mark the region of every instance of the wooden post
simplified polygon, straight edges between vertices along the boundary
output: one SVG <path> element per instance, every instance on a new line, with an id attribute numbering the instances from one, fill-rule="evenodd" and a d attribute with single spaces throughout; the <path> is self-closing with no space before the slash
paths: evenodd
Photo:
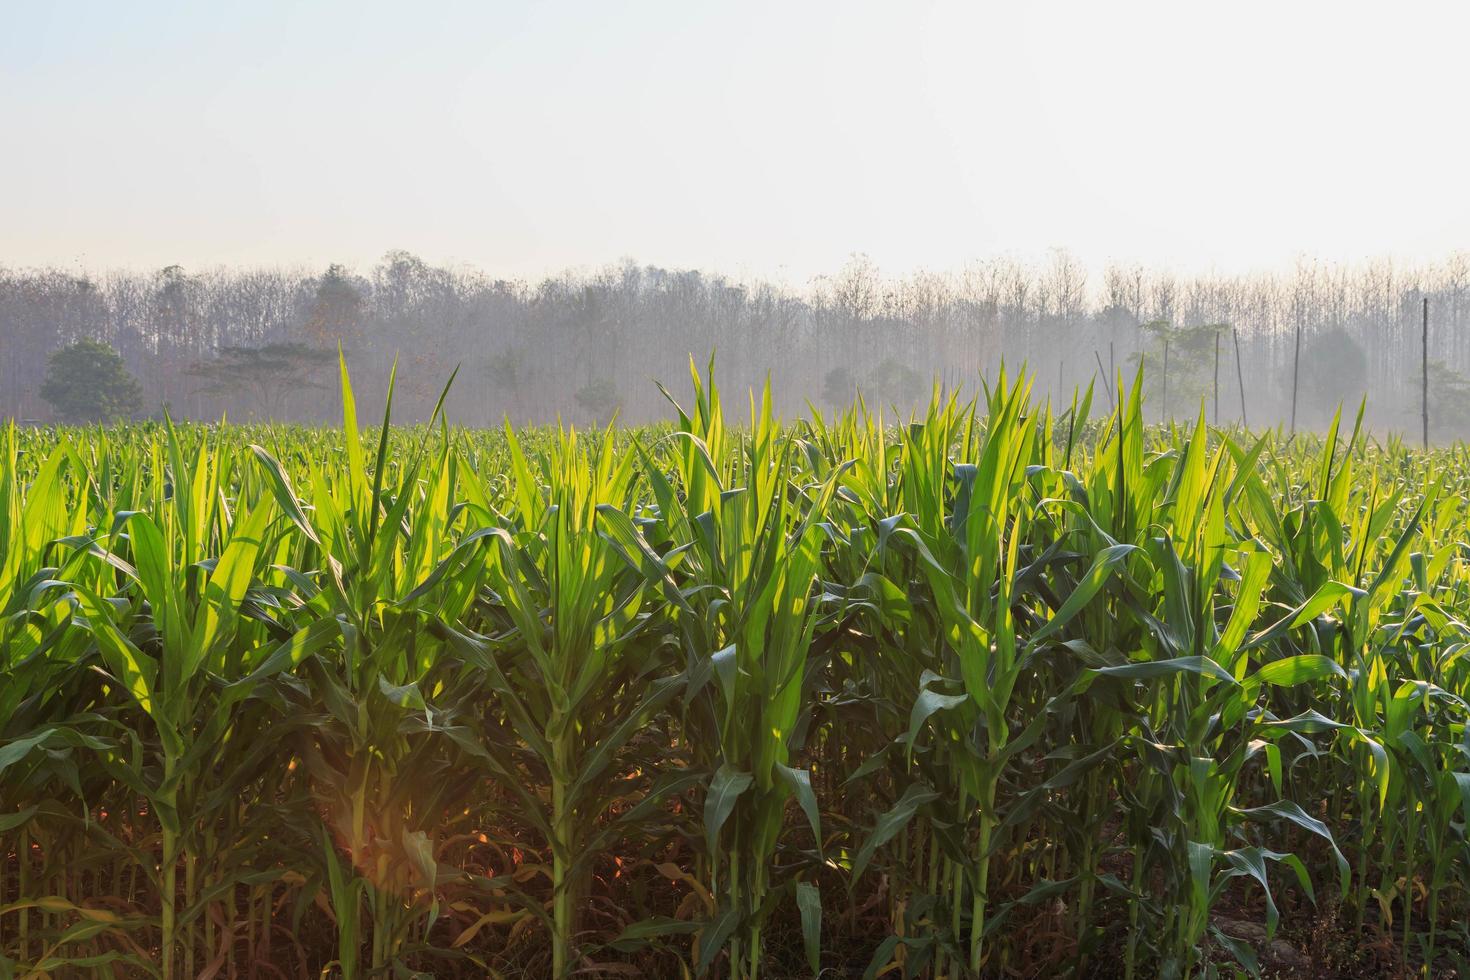
<path id="1" fill-rule="evenodd" d="M 1428 401 L 1428 355 L 1427 348 L 1428 340 L 1429 302 L 1427 296 L 1423 299 L 1422 314 L 1422 354 L 1421 369 L 1422 391 L 1422 433 L 1423 449 L 1428 449 L 1429 418 Z"/>
<path id="2" fill-rule="evenodd" d="M 1117 384 L 1117 388 L 1114 400 L 1116 408 L 1120 402 L 1121 396 L 1121 382 L 1117 377 L 1114 362 L 1114 343 L 1110 339 L 1109 348 L 1110 352 L 1109 367 L 1109 373 Z"/>
<path id="3" fill-rule="evenodd" d="M 1219 330 L 1216 328 L 1214 339 L 1214 362 L 1213 385 L 1213 412 L 1215 425 L 1219 427 L 1219 395 L 1218 384 L 1219 362 Z"/>
<path id="4" fill-rule="evenodd" d="M 1095 348 L 1094 354 L 1098 367 L 1098 373 L 1102 375 L 1102 379 L 1104 382 L 1104 389 L 1110 401 L 1114 401 L 1111 383 L 1106 375 L 1105 370 L 1100 359 L 1100 355 Z"/>
<path id="5" fill-rule="evenodd" d="M 1296 324 L 1295 339 L 1295 352 L 1293 368 L 1293 380 L 1291 410 L 1291 435 L 1295 433 L 1297 416 L 1299 369 L 1301 347 L 1302 329 L 1301 315 L 1298 313 Z"/>
<path id="6" fill-rule="evenodd" d="M 1169 340 L 1166 335 L 1164 343 L 1163 362 L 1163 379 L 1162 400 L 1161 421 L 1166 422 L 1168 417 L 1167 404 L 1168 369 L 1169 357 Z"/>
<path id="7" fill-rule="evenodd" d="M 1240 396 L 1241 416 L 1242 426 L 1248 429 L 1248 423 L 1242 365 L 1238 332 L 1238 327 L 1232 327 L 1237 367 L 1237 372 Z"/>

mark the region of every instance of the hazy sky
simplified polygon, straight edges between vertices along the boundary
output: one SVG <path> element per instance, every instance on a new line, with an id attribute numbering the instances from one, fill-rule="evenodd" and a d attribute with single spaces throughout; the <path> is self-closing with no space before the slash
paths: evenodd
<path id="1" fill-rule="evenodd" d="M 391 247 L 518 277 L 623 258 L 801 281 L 864 251 L 886 272 L 950 268 L 997 252 L 1033 256 L 1060 245 L 1092 264 L 1114 259 L 1227 272 L 1289 263 L 1295 256 L 1429 258 L 1470 246 L 1469 3 L 1141 2 L 623 2 L 93 2 L 0 2 L 0 264 L 151 268 L 166 265 L 371 263 Z"/>

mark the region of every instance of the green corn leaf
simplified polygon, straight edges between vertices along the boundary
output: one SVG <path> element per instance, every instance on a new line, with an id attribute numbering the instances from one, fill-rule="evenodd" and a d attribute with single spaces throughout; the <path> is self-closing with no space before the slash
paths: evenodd
<path id="1" fill-rule="evenodd" d="M 915 781 L 909 785 L 898 801 L 878 818 L 873 829 L 862 843 L 853 862 L 852 882 L 859 880 L 879 848 L 893 838 L 910 822 L 921 807 L 938 799 L 939 793 Z"/>
<path id="2" fill-rule="evenodd" d="M 1329 678 L 1346 679 L 1347 673 L 1331 658 L 1318 654 L 1304 654 L 1280 658 L 1264 665 L 1249 677 L 1252 683 L 1288 687 Z"/>
<path id="3" fill-rule="evenodd" d="M 754 782 L 752 774 L 731 769 L 728 765 L 722 765 L 714 774 L 705 798 L 704 817 L 706 845 L 710 854 L 718 854 L 718 843 L 723 826 L 730 816 L 740 796 L 750 789 Z"/>
<path id="4" fill-rule="evenodd" d="M 802 881 L 796 883 L 796 898 L 801 922 L 804 946 L 808 964 L 814 975 L 821 974 L 821 935 L 822 907 L 820 895 L 816 886 L 809 882 Z"/>

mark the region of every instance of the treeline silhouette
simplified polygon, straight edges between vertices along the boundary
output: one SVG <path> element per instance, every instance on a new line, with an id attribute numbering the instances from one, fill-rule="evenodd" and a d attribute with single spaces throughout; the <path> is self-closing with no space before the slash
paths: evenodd
<path id="1" fill-rule="evenodd" d="M 717 376 L 728 391 L 758 385 L 768 374 L 782 410 L 847 405 L 859 388 L 871 403 L 902 408 L 926 397 L 933 382 L 970 386 L 1005 363 L 1032 370 L 1039 393 L 1063 396 L 1094 379 L 1106 399 L 1111 377 L 1146 360 L 1150 418 L 1192 416 L 1202 404 L 1220 422 L 1290 423 L 1295 378 L 1298 426 L 1322 427 L 1337 404 L 1369 396 L 1368 422 L 1377 429 L 1417 432 L 1421 389 L 1421 301 L 1430 299 L 1430 406 L 1435 438 L 1470 435 L 1470 254 L 1413 267 L 1386 260 L 1351 266 L 1304 261 L 1280 274 L 1178 276 L 1137 266 L 1112 266 L 1094 274 L 1063 250 L 1035 263 L 995 258 L 952 273 L 886 278 L 862 255 L 800 288 L 627 263 L 530 282 L 497 279 L 477 269 L 433 265 L 399 250 L 366 271 L 255 268 L 83 274 L 58 268 L 0 268 L 0 415 L 43 421 L 52 416 L 39 391 L 51 352 L 84 337 L 114 346 L 142 385 L 148 415 L 310 421 L 336 418 L 335 351 L 341 344 L 365 404 L 378 400 L 397 357 L 396 415 L 404 421 L 427 417 L 447 376 L 461 366 L 448 406 L 457 423 L 584 421 L 617 412 L 628 422 L 668 417 L 653 380 L 682 381 L 691 355 L 702 361 L 715 351 Z"/>

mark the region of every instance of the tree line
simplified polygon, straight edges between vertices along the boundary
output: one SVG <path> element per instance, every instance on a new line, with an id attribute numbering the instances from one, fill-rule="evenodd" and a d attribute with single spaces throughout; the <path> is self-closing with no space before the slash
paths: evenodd
<path id="1" fill-rule="evenodd" d="M 461 424 L 621 418 L 637 422 L 664 416 L 655 380 L 684 377 L 689 357 L 717 352 L 716 374 L 730 391 L 758 385 L 769 376 L 779 407 L 788 412 L 848 404 L 857 389 L 871 405 L 907 407 L 926 399 L 932 384 L 969 385 L 1006 363 L 1030 367 L 1042 392 L 1068 400 L 1075 387 L 1095 381 L 1100 397 L 1110 397 L 1112 379 L 1147 361 L 1151 417 L 1192 416 L 1201 406 L 1221 423 L 1324 425 L 1337 404 L 1368 397 L 1368 421 L 1378 430 L 1416 431 L 1421 395 L 1421 303 L 1430 299 L 1429 390 L 1433 436 L 1443 439 L 1470 434 L 1470 252 L 1418 267 L 1385 260 L 1350 266 L 1305 261 L 1274 274 L 1181 276 L 1140 266 L 1112 265 L 1095 274 L 1064 250 L 1033 263 L 1004 258 L 975 263 L 957 272 L 886 277 L 863 255 L 800 288 L 626 262 L 528 281 L 498 279 L 471 268 L 435 265 L 397 250 L 369 269 L 218 269 L 85 274 L 54 268 L 0 268 L 0 416 L 44 421 L 60 415 L 44 394 L 48 364 L 57 351 L 84 340 L 111 346 L 138 384 L 138 415 L 322 421 L 338 412 L 332 380 L 338 346 L 371 398 L 380 395 L 396 362 L 399 417 L 426 419 L 450 371 L 461 369 L 447 408 Z"/>

